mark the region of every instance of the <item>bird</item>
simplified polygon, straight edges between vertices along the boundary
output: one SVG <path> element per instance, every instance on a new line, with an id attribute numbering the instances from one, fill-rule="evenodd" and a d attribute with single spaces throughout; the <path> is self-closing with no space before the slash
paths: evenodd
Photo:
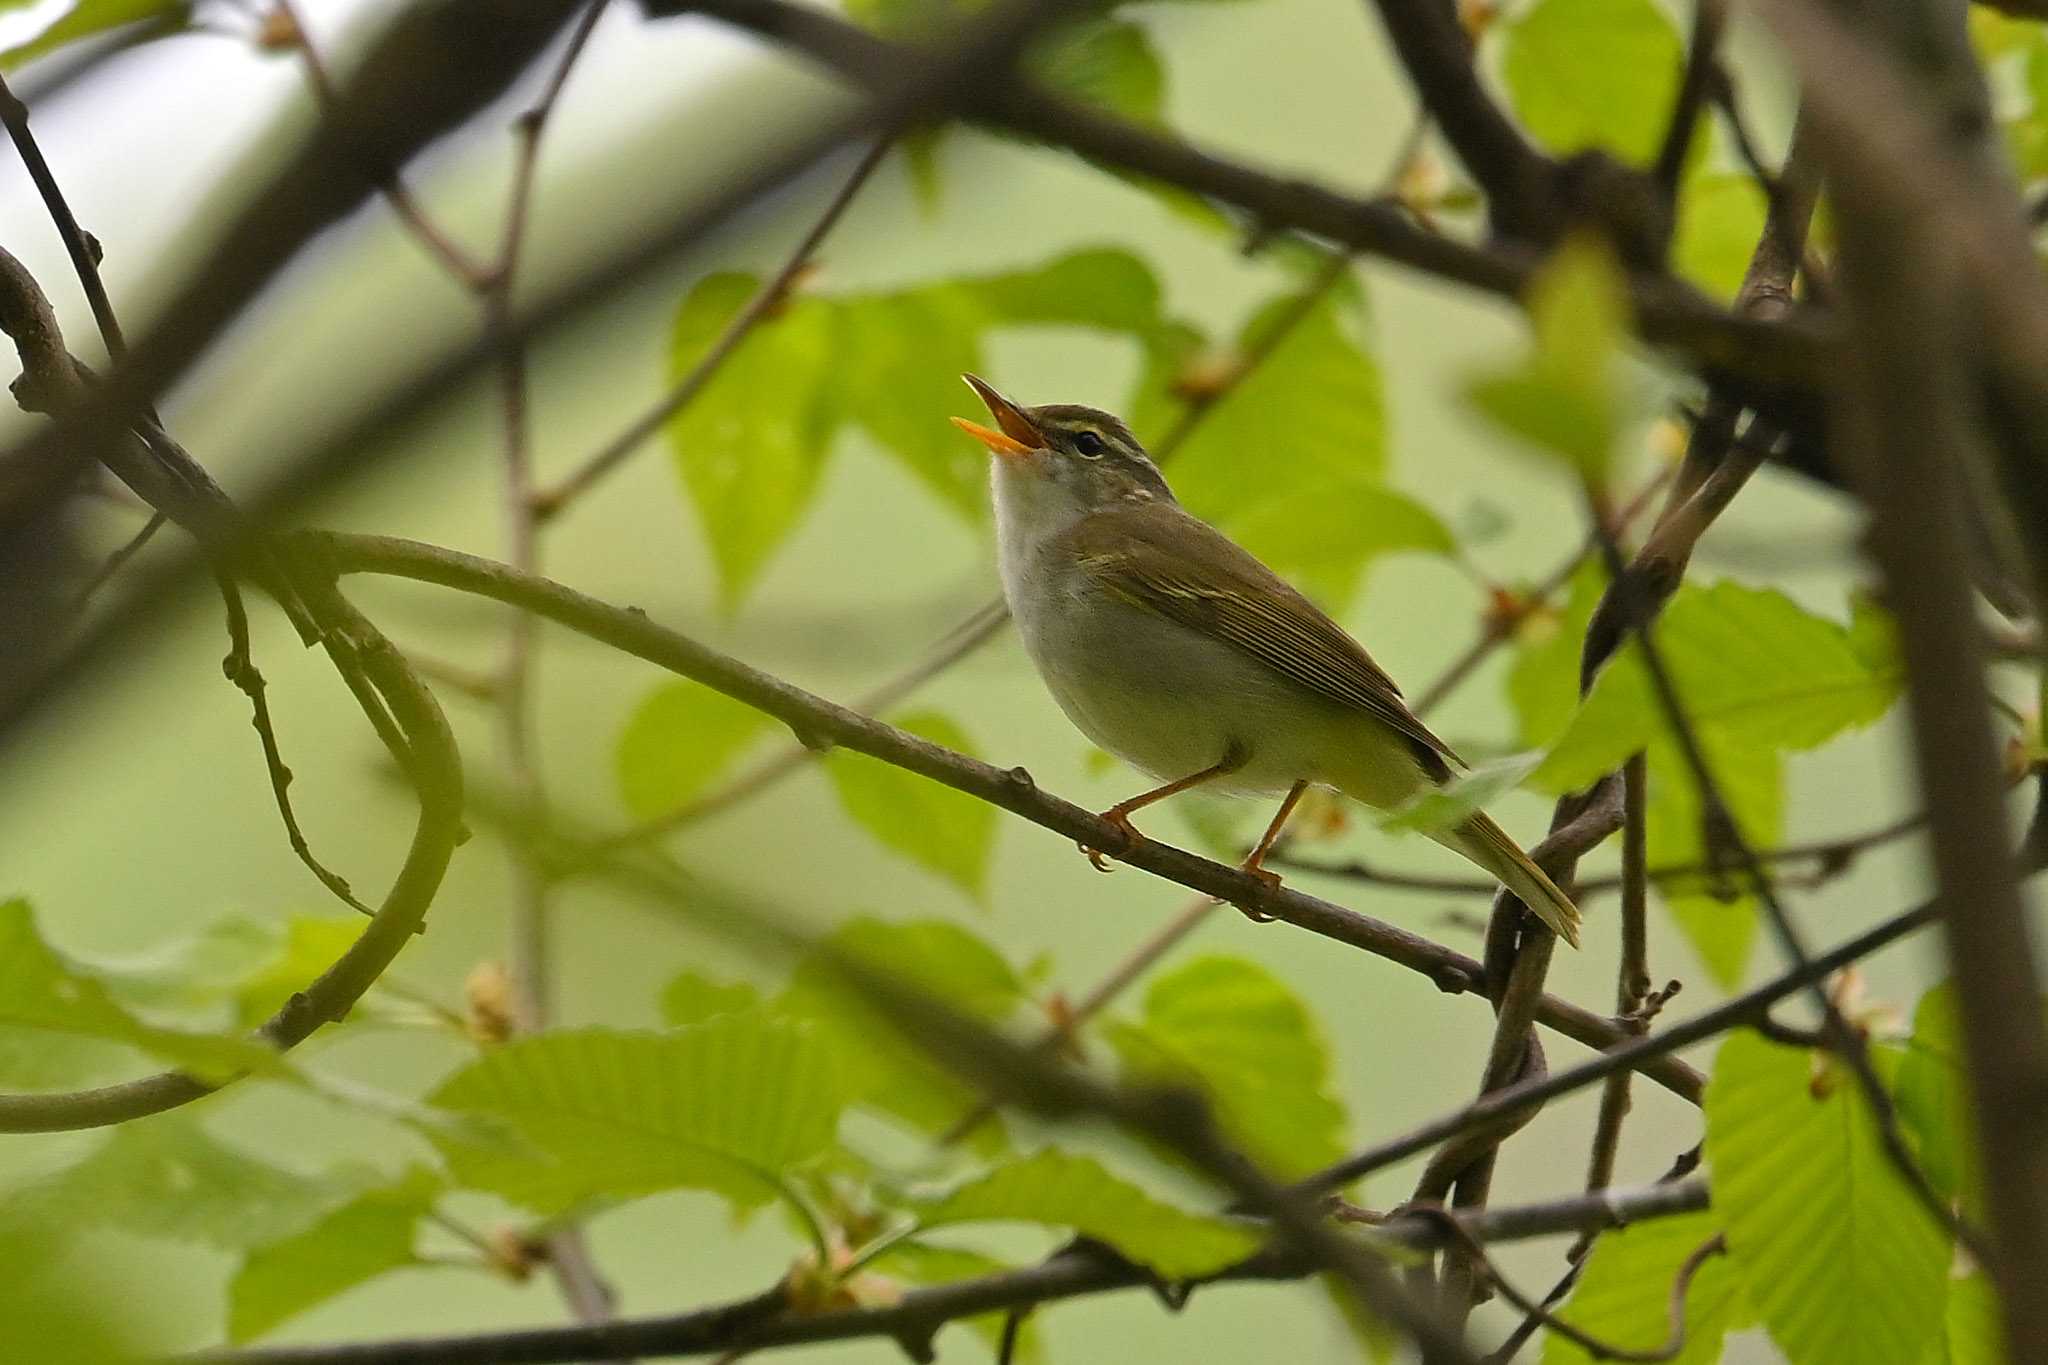
<path id="1" fill-rule="evenodd" d="M 1189 788 L 1282 798 L 1278 811 L 1241 866 L 1269 887 L 1281 882 L 1263 863 L 1308 785 L 1321 785 L 1378 810 L 1396 809 L 1451 779 L 1465 765 L 1406 705 L 1396 684 L 1351 635 L 1256 557 L 1183 507 L 1126 423 L 1108 412 L 1075 404 L 1018 405 L 976 375 L 962 375 L 995 420 L 993 429 L 957 415 L 950 420 L 989 449 L 998 567 L 1005 599 L 1034 667 L 1063 713 L 1097 745 L 1160 783 L 1100 813 L 1132 843 L 1143 839 L 1132 814 Z M 1578 947 L 1580 915 L 1572 901 L 1495 820 L 1478 811 L 1432 836 L 1500 882 L 1550 931 Z M 1082 846 L 1098 870 L 1109 870 L 1102 852 Z"/>

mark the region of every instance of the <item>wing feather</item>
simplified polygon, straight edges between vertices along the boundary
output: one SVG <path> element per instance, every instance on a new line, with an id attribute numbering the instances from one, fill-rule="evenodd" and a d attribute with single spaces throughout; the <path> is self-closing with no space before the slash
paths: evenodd
<path id="1" fill-rule="evenodd" d="M 1079 567 L 1117 597 L 1226 642 L 1285 677 L 1329 699 L 1373 716 L 1411 741 L 1425 767 L 1447 775 L 1443 760 L 1459 761 L 1457 755 L 1408 710 L 1393 680 L 1352 637 L 1307 599 L 1227 537 L 1172 504 L 1138 503 L 1086 517 L 1070 532 Z M 1203 542 L 1197 552 L 1188 544 L 1191 536 Z"/>

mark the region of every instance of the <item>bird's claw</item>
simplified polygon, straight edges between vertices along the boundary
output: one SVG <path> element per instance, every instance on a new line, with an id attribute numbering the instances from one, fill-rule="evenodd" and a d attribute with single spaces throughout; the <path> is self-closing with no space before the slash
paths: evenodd
<path id="1" fill-rule="evenodd" d="M 1280 874 L 1255 864 L 1248 863 L 1239 869 L 1257 880 L 1269 892 L 1278 890 L 1283 883 Z M 1250 908 L 1242 904 L 1237 904 L 1236 908 L 1249 919 L 1255 923 L 1271 923 L 1279 917 Z"/>
<path id="2" fill-rule="evenodd" d="M 1121 809 L 1112 808 L 1101 813 L 1098 818 L 1117 828 L 1125 837 L 1125 849 L 1144 838 Z M 1077 841 L 1077 847 L 1087 858 L 1097 872 L 1107 873 L 1114 869 L 1110 866 L 1111 855 L 1082 841 Z"/>

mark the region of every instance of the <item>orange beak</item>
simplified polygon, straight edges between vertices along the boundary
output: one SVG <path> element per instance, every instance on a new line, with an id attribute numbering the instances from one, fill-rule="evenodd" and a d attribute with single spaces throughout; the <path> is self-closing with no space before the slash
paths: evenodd
<path id="1" fill-rule="evenodd" d="M 977 376 L 965 373 L 962 378 L 980 396 L 1001 429 L 994 430 L 957 416 L 949 419 L 958 427 L 984 444 L 995 454 L 1014 459 L 1045 449 L 1047 444 L 1041 432 L 1022 410 Z"/>

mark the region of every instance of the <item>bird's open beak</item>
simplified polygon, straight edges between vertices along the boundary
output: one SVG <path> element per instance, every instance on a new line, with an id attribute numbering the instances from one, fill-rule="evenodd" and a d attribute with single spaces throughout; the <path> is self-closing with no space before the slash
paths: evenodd
<path id="1" fill-rule="evenodd" d="M 970 373 L 961 377 L 979 396 L 995 419 L 1000 430 L 993 430 L 957 416 L 951 419 L 955 425 L 984 444 L 995 454 L 1009 458 L 1018 458 L 1046 448 L 1045 438 L 1028 416 L 1017 406 L 980 378 Z"/>

